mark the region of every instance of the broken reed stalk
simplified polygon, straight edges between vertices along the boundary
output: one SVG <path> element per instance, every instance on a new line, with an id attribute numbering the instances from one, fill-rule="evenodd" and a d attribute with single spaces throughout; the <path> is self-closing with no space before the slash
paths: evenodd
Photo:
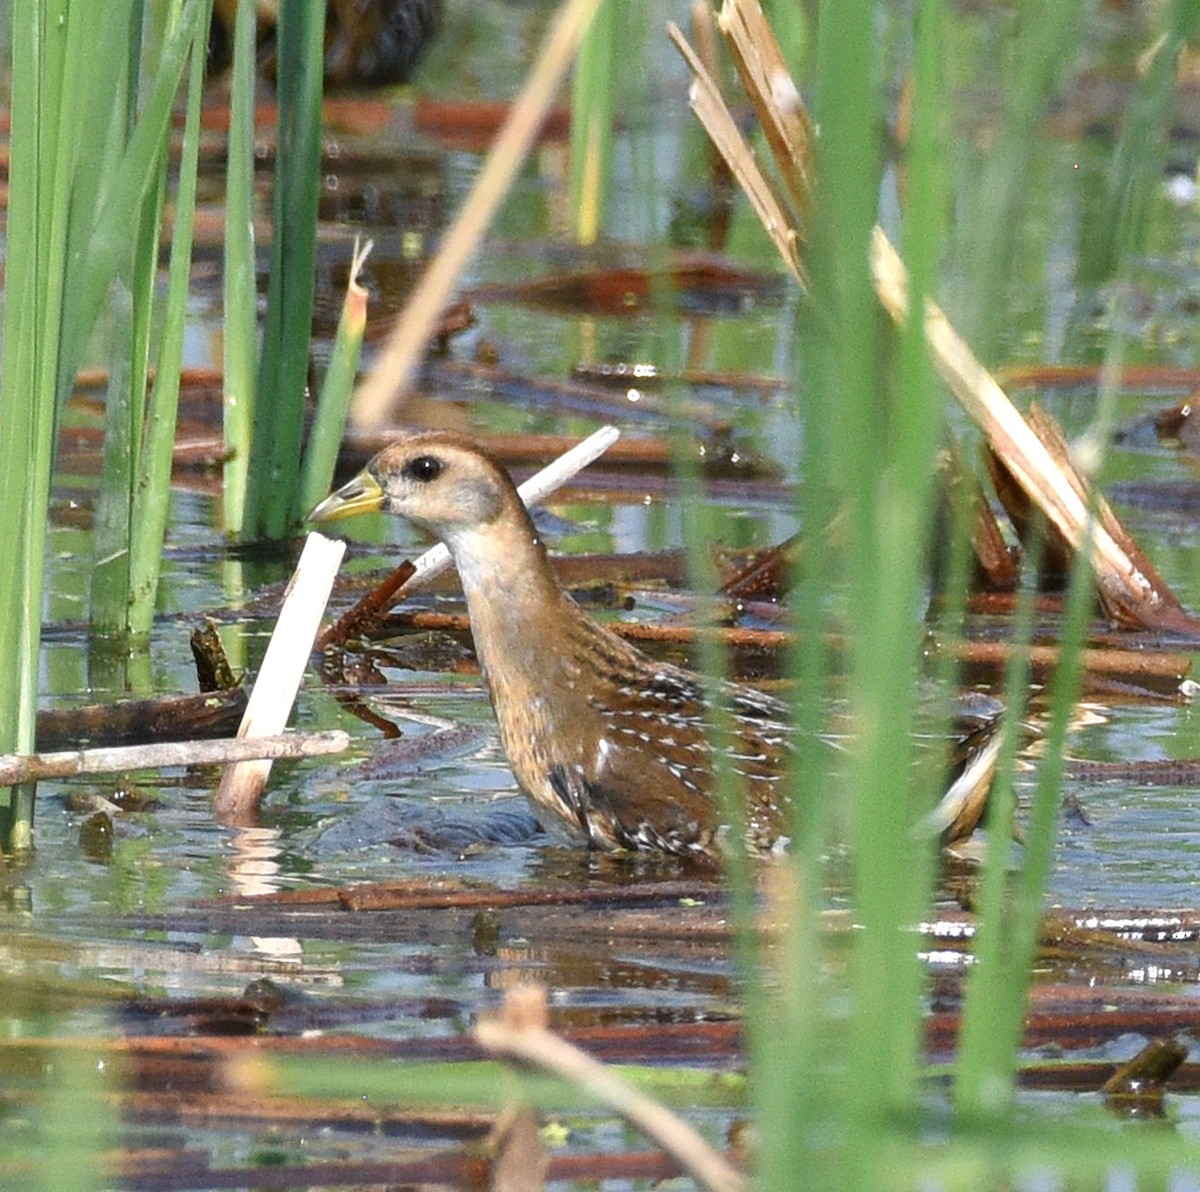
<path id="1" fill-rule="evenodd" d="M 0 785 L 88 774 L 106 774 L 172 767 L 223 764 L 263 759 L 290 759 L 340 753 L 348 747 L 350 738 L 343 730 L 309 733 L 290 733 L 259 737 L 155 743 L 144 745 L 105 747 L 44 753 L 0 755 Z"/>
<path id="2" fill-rule="evenodd" d="M 1084 478 L 1069 474 L 965 343 L 936 304 L 927 299 L 924 316 L 925 335 L 937 370 L 962 406 L 986 435 L 990 445 L 1027 495 L 1074 550 L 1087 550 L 1092 570 L 1107 604 L 1134 617 L 1138 623 L 1195 632 L 1197 627 L 1161 579 L 1134 560 L 1115 534 L 1127 538 L 1103 497 L 1089 492 Z M 877 296 L 892 319 L 902 326 L 909 314 L 907 270 L 885 233 L 878 227 L 874 228 L 871 263 Z"/>
<path id="3" fill-rule="evenodd" d="M 927 301 L 924 326 L 930 354 L 940 375 L 1027 495 L 1074 550 L 1086 550 L 1106 613 L 1129 623 L 1194 635 L 1200 632 L 1200 622 L 1188 614 L 1104 502 L 1066 460 L 1059 460 L 958 335 L 937 305 Z M 772 33 L 754 0 L 726 0 L 719 21 L 743 84 L 761 119 L 780 172 L 799 201 L 805 203 L 811 186 L 807 164 L 811 151 L 811 130 Z M 803 284 L 798 248 L 800 232 L 796 217 L 762 168 L 736 124 L 717 85 L 677 27 L 672 25 L 669 34 L 695 76 L 690 95 L 692 108 L 744 190 L 789 270 Z M 878 299 L 895 322 L 901 326 L 908 317 L 908 279 L 905 267 L 884 232 L 876 226 L 872 238 L 871 267 Z"/>
<path id="4" fill-rule="evenodd" d="M 695 76 L 689 90 L 689 104 L 740 185 L 788 269 L 802 286 L 806 285 L 793 213 L 768 176 L 763 172 L 752 149 L 724 101 L 718 85 L 676 24 L 668 22 L 668 34 Z"/>
<path id="5" fill-rule="evenodd" d="M 702 1188 L 714 1192 L 747 1192 L 749 1182 L 718 1153 L 698 1132 L 665 1107 L 631 1086 L 611 1069 L 547 1029 L 546 992 L 542 986 L 528 985 L 510 990 L 500 1014 L 481 1015 L 474 1032 L 479 1043 L 490 1055 L 526 1064 L 556 1076 L 612 1108 L 665 1151 Z"/>
<path id="6" fill-rule="evenodd" d="M 394 416 L 409 387 L 424 348 L 462 270 L 479 245 L 529 153 L 545 117 L 601 0 L 565 0 L 557 13 L 529 77 L 511 109 L 458 216 L 412 294 L 380 352 L 375 366 L 356 394 L 351 416 L 356 426 L 369 429 Z"/>
<path id="7" fill-rule="evenodd" d="M 315 286 L 316 232 L 321 184 L 322 99 L 325 13 L 322 5 L 281 4 L 276 31 L 278 121 L 276 134 L 268 292 L 262 324 L 255 393 L 243 536 L 279 539 L 297 527 L 293 519 L 299 477 Z"/>
<path id="8" fill-rule="evenodd" d="M 407 595 L 419 590 L 451 566 L 451 557 L 446 547 L 439 543 L 418 558 L 414 564 L 405 562 L 322 633 L 316 642 L 319 649 L 338 644 L 352 633 L 359 632 L 377 616 L 384 614 L 401 592 Z M 620 438 L 620 431 L 614 426 L 604 426 L 568 450 L 519 486 L 518 491 L 527 507 L 538 504 L 606 452 Z"/>
<path id="9" fill-rule="evenodd" d="M 238 732 L 239 738 L 268 736 L 282 733 L 294 703 L 346 544 L 314 533 L 309 535 L 289 587 Z M 271 760 L 239 762 L 225 772 L 214 798 L 214 815 L 223 823 L 246 824 L 254 818 L 271 766 Z"/>
<path id="10" fill-rule="evenodd" d="M 759 4 L 724 4 L 717 19 L 740 76 L 750 81 L 747 90 L 790 197 L 797 219 L 794 225 L 798 239 L 808 218 L 813 197 L 812 146 L 815 136 L 811 121 L 770 25 Z"/>

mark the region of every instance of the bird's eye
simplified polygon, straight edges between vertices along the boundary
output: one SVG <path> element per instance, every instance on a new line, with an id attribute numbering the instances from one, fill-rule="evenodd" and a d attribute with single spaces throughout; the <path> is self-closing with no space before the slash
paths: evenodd
<path id="1" fill-rule="evenodd" d="M 444 468 L 443 462 L 438 457 L 425 455 L 414 458 L 403 467 L 402 472 L 404 476 L 422 483 L 429 483 L 436 479 L 442 472 Z"/>

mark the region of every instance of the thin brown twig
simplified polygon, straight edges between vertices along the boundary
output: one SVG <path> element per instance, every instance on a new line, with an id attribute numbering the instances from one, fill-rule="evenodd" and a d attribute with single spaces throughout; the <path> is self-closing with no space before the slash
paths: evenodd
<path id="1" fill-rule="evenodd" d="M 322 631 L 316 641 L 316 649 L 321 650 L 341 644 L 354 635 L 367 632 L 392 606 L 398 593 L 416 573 L 417 569 L 412 561 L 406 559 L 382 581 Z"/>

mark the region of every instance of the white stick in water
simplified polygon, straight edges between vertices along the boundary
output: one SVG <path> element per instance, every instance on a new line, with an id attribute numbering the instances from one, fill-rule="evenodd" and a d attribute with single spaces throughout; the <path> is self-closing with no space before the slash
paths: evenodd
<path id="1" fill-rule="evenodd" d="M 310 533 L 285 595 L 284 602 L 238 732 L 240 738 L 282 733 L 294 704 L 346 545 L 344 541 L 329 539 L 317 533 Z M 243 822 L 256 809 L 271 768 L 270 760 L 236 763 L 225 772 L 214 799 L 214 814 L 224 822 Z"/>

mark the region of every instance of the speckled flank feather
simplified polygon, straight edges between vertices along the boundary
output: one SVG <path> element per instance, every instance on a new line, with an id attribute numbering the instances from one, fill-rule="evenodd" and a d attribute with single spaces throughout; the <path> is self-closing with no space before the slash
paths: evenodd
<path id="1" fill-rule="evenodd" d="M 669 826 L 636 817 L 636 806 L 625 811 L 627 801 L 609 793 L 620 823 L 616 826 L 626 846 L 678 852 L 712 851 L 715 835 L 712 793 L 712 716 L 703 682 L 698 675 L 668 664 L 656 664 L 615 636 L 595 625 L 580 612 L 565 628 L 576 657 L 603 680 L 589 699 L 603 726 L 592 785 L 593 792 L 611 788 L 614 776 L 642 770 L 656 774 L 658 790 L 674 797 L 676 807 L 692 813 L 667 817 Z M 749 842 L 755 849 L 771 848 L 780 830 L 782 774 L 788 733 L 786 708 L 780 701 L 740 685 L 722 683 L 722 694 L 731 722 L 732 738 L 729 759 L 746 795 Z"/>
<path id="2" fill-rule="evenodd" d="M 700 678 L 679 668 L 650 661 L 612 633 L 591 621 L 565 594 L 557 593 L 550 632 L 544 627 L 529 643 L 525 626 L 502 628 L 493 610 L 472 619 L 507 755 L 519 782 L 541 808 L 554 811 L 560 833 L 602 849 L 642 849 L 687 854 L 715 852 L 719 827 L 712 791 L 712 754 L 709 739 L 709 710 Z M 740 686 L 725 686 L 734 732 L 732 762 L 748 797 L 749 841 L 755 849 L 771 848 L 780 830 L 779 792 L 786 731 L 786 709 L 779 702 Z M 528 663 L 519 669 L 496 666 L 495 639 L 500 633 L 512 652 L 526 655 Z"/>

